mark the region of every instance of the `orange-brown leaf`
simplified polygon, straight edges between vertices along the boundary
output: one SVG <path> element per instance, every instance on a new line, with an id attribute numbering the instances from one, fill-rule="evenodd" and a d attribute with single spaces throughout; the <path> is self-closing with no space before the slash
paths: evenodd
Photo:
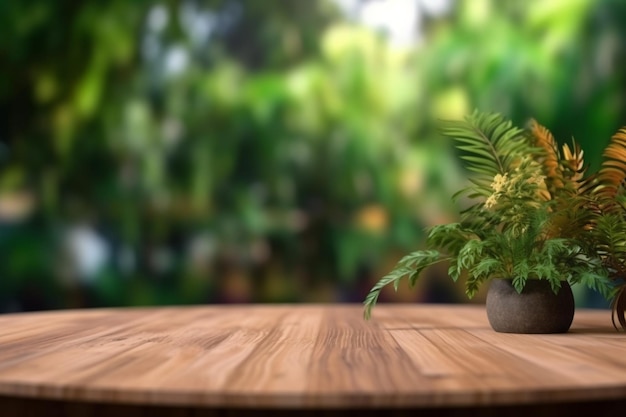
<path id="1" fill-rule="evenodd" d="M 560 170 L 558 145 L 552 134 L 548 129 L 537 122 L 536 120 L 532 119 L 530 123 L 530 130 L 532 135 L 535 140 L 535 144 L 545 150 L 545 156 L 542 162 L 545 170 L 546 177 L 546 181 L 549 185 L 550 191 L 557 189 L 563 186 L 563 182 Z"/>
<path id="2" fill-rule="evenodd" d="M 563 149 L 564 177 L 573 185 L 575 189 L 579 189 L 585 173 L 584 158 L 584 152 L 578 143 L 573 142 L 571 150 L 567 144 L 563 144 Z"/>
<path id="3" fill-rule="evenodd" d="M 609 144 L 606 148 L 603 154 L 604 158 L 601 168 L 598 173 L 597 180 L 598 187 L 596 190 L 597 195 L 604 200 L 613 200 L 622 187 L 626 178 L 626 126 L 617 131 L 612 137 Z"/>

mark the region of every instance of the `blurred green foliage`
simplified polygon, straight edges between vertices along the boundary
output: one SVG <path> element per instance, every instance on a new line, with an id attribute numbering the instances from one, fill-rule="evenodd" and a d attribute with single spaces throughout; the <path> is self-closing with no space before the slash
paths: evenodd
<path id="1" fill-rule="evenodd" d="M 455 210 L 448 196 L 464 180 L 451 147 L 436 131 L 437 117 L 460 117 L 474 108 L 499 111 L 520 124 L 534 116 L 564 142 L 574 135 L 587 151 L 587 161 L 595 165 L 610 135 L 626 120 L 621 67 L 626 39 L 621 23 L 626 9 L 619 1 L 456 1 L 449 13 L 439 16 L 423 14 L 421 42 L 409 48 L 396 47 L 379 34 L 348 21 L 333 1 L 132 1 L 6 0 L 0 2 L 0 144 L 0 311 L 71 307 L 217 302 L 360 301 L 374 282 L 393 265 L 399 254 L 421 245 L 424 227 L 448 220 Z M 462 296 L 437 287 L 438 279 L 426 280 L 415 294 L 383 294 L 382 298 L 458 301 Z"/>

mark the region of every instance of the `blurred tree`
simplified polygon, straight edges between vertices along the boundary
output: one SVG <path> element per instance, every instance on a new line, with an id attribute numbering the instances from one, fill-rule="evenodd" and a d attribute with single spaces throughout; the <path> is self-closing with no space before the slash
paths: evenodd
<path id="1" fill-rule="evenodd" d="M 598 150 L 624 118 L 623 75 L 618 71 L 626 39 L 619 21 L 626 11 L 617 1 L 495 2 L 487 0 L 458 1 L 450 14 L 423 14 L 422 43 L 410 48 L 396 48 L 379 35 L 347 23 L 334 1 L 303 2 L 223 0 L 113 1 L 0 1 L 0 115 L 0 142 L 7 145 L 0 179 L 0 310 L 78 306 L 237 301 L 301 301 L 359 300 L 401 252 L 421 244 L 423 227 L 447 220 L 453 211 L 447 197 L 461 177 L 450 148 L 436 133 L 437 117 L 459 117 L 474 107 L 502 112 L 521 123 L 533 115 L 565 141 L 572 133 L 584 145 L 591 163 L 597 163 Z M 425 287 L 420 300 L 455 300 L 454 294 L 436 293 Z M 425 0 L 415 10 L 426 10 Z"/>
<path id="2" fill-rule="evenodd" d="M 601 151 L 611 135 L 626 119 L 623 90 L 625 78 L 619 69 L 624 56 L 626 37 L 615 17 L 624 15 L 624 8 L 620 1 L 607 0 L 597 1 L 582 0 L 532 1 L 527 2 L 479 0 L 460 2 L 451 18 L 432 22 L 421 58 L 424 63 L 420 77 L 429 80 L 426 98 L 445 114 L 465 113 L 472 107 L 506 113 L 517 123 L 526 123 L 530 117 L 538 118 L 544 125 L 548 125 L 560 142 L 569 142 L 573 135 L 586 151 L 587 160 L 593 167 L 599 164 Z"/>
<path id="3" fill-rule="evenodd" d="M 392 181 L 402 151 L 384 146 L 384 134 L 396 135 L 395 141 L 405 141 L 404 135 L 397 134 L 388 116 L 398 111 L 397 95 L 409 90 L 405 85 L 386 93 L 373 67 L 364 71 L 387 53 L 381 43 L 363 33 L 370 51 L 360 52 L 357 38 L 346 51 L 322 52 L 323 33 L 339 17 L 331 2 L 313 2 L 285 7 L 282 2 L 266 2 L 262 6 L 234 1 L 108 2 L 36 2 L 26 6 L 15 1 L 1 5 L 8 35 L 0 46 L 2 65 L 1 109 L 7 120 L 0 134 L 11 150 L 10 164 L 3 172 L 3 201 L 15 203 L 20 195 L 30 196 L 25 219 L 5 219 L 11 232 L 3 242 L 6 272 L 16 285 L 5 290 L 5 303 L 17 296 L 22 308 L 55 306 L 247 300 L 296 300 L 306 296 L 307 289 L 333 282 L 337 276 L 349 283 L 364 261 L 383 251 L 389 209 L 399 200 Z M 405 205 L 405 216 L 395 233 L 407 243 L 420 234 L 414 213 Z M 20 287 L 40 288 L 38 301 L 25 304 Z M 403 72 L 400 61 L 391 64 L 389 79 Z M 318 297 L 335 298 L 333 290 Z"/>

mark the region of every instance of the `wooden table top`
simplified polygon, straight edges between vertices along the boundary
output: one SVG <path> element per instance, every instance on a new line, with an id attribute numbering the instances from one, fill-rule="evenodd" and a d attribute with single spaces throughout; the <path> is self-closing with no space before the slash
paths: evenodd
<path id="1" fill-rule="evenodd" d="M 557 335 L 521 335 L 496 333 L 489 327 L 483 306 L 455 305 L 383 304 L 375 308 L 372 321 L 363 321 L 361 305 L 246 305 L 80 310 L 0 315 L 0 396 L 137 404 L 215 407 L 296 407 L 311 408 L 367 406 L 398 407 L 424 407 L 515 404 L 624 398 L 626 394 L 626 334 L 614 330 L 607 310 L 577 310 L 570 333 Z"/>

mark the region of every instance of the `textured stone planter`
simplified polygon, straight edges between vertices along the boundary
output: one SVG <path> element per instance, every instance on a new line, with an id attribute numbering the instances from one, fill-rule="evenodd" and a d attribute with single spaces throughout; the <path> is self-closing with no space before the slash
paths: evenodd
<path id="1" fill-rule="evenodd" d="M 526 334 L 535 333 L 563 333 L 569 331 L 574 315 L 574 298 L 569 283 L 564 280 L 558 294 L 553 293 L 548 280 L 528 280 L 522 293 L 518 293 L 513 286 L 511 280 L 495 279 L 490 282 L 486 300 L 486 311 L 489 322 L 495 331 L 506 333 L 522 333 Z"/>

